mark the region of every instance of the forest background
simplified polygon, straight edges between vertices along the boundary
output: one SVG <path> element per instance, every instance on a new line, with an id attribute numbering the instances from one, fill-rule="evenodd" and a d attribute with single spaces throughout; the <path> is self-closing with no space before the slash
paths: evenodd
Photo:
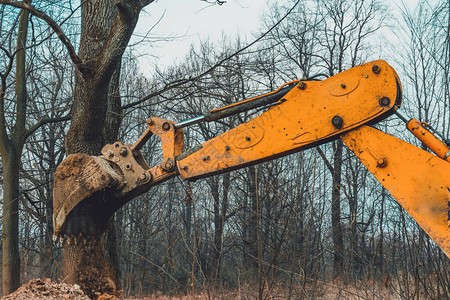
<path id="1" fill-rule="evenodd" d="M 263 298 L 274 293 L 293 298 L 314 298 L 330 285 L 344 289 L 349 283 L 377 298 L 380 282 L 399 299 L 448 298 L 450 285 L 449 260 L 341 142 L 337 141 L 277 160 L 190 183 L 175 179 L 158 186 L 124 206 L 116 215 L 106 238 L 107 244 L 116 249 L 120 283 L 125 295 L 144 296 L 158 291 L 167 294 L 237 290 Z M 108 110 L 121 120 L 118 139 L 125 143 L 133 143 L 145 128 L 144 122 L 150 115 L 180 121 L 200 115 L 206 111 L 273 90 L 285 82 L 318 74 L 330 76 L 362 63 L 381 58 L 386 60 L 397 70 L 403 85 L 403 110 L 432 126 L 445 137 L 450 137 L 450 3 L 445 1 L 420 1 L 413 11 L 389 1 L 300 0 L 272 2 L 260 21 L 259 31 L 252 38 L 227 33 L 219 40 L 204 39 L 170 66 L 143 66 L 140 56 L 143 48 L 155 42 L 152 33 L 136 35 L 121 60 L 119 88 L 107 91 L 122 102 L 120 112 Z M 37 277 L 61 278 L 61 244 L 52 242 L 52 181 L 56 167 L 65 157 L 64 139 L 69 127 L 74 89 L 75 67 L 66 47 L 43 19 L 22 13 L 16 8 L 2 4 L 0 11 L 0 63 L 2 116 L 0 120 L 0 146 L 2 153 L 2 193 L 5 199 L 8 162 L 19 153 L 20 163 L 11 166 L 18 171 L 18 191 L 12 202 L 2 201 L 2 217 L 7 220 L 16 204 L 18 212 L 17 235 L 21 283 Z M 80 3 L 69 1 L 33 1 L 33 5 L 51 17 L 76 47 L 80 36 Z M 187 147 L 192 147 L 251 118 L 260 112 L 249 112 L 215 123 L 200 124 L 185 130 Z M 406 131 L 401 121 L 393 117 L 376 125 L 380 129 L 421 147 Z M 161 148 L 155 138 L 143 151 L 150 165 L 160 163 Z M 2 258 L 9 254 L 2 238 Z M 205 7 L 227 3 L 205 1 Z M 25 37 L 21 28 L 25 22 L 29 28 Z M 20 151 L 12 155 L 8 144 Z M 4 222 L 1 229 L 4 236 L 8 223 Z M 150 12 L 157 1 L 145 8 Z"/>

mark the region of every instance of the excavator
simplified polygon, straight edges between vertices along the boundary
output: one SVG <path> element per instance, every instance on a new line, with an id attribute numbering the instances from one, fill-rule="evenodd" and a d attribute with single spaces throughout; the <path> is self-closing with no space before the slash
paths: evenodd
<path id="1" fill-rule="evenodd" d="M 428 124 L 409 117 L 399 109 L 402 101 L 402 89 L 398 75 L 388 63 L 381 59 L 354 67 L 324 80 L 297 80 L 289 82 L 272 92 L 215 109 L 195 118 L 179 122 L 175 122 L 157 117 L 148 118 L 145 132 L 131 145 L 125 145 L 118 141 L 104 146 L 99 157 L 82 154 L 70 154 L 56 169 L 54 181 L 54 237 L 63 237 L 105 229 L 100 227 L 126 202 L 173 177 L 178 176 L 185 180 L 193 180 L 249 166 L 308 149 L 340 138 L 384 187 L 450 258 L 450 140 L 446 139 Z M 263 113 L 240 125 L 188 150 L 184 149 L 183 128 L 202 122 L 211 122 L 254 109 L 263 109 Z M 407 128 L 431 153 L 379 130 L 372 126 L 394 114 L 404 122 Z M 162 162 L 154 166 L 149 166 L 140 150 L 153 135 L 160 137 L 163 157 Z"/>

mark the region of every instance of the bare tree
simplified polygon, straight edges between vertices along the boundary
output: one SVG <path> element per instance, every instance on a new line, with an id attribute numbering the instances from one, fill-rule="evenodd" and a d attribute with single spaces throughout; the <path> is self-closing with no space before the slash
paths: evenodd
<path id="1" fill-rule="evenodd" d="M 28 18 L 29 14 L 26 10 L 22 10 L 19 19 L 16 49 L 12 53 L 3 47 L 2 49 L 10 59 L 6 69 L 1 75 L 2 82 L 0 93 L 0 152 L 2 157 L 3 167 L 3 194 L 4 198 L 3 207 L 3 228 L 2 233 L 3 267 L 2 275 L 3 282 L 2 286 L 4 294 L 8 294 L 16 290 L 20 284 L 20 269 L 19 246 L 18 238 L 19 236 L 19 218 L 18 214 L 19 208 L 19 178 L 20 160 L 25 139 L 28 134 L 25 127 L 26 112 L 27 104 L 26 85 L 25 62 L 25 51 L 28 26 Z M 5 115 L 7 96 L 7 77 L 16 59 L 16 80 L 15 84 L 16 100 L 16 112 L 17 116 L 15 121 L 14 128 L 8 136 L 7 127 L 7 118 Z"/>
<path id="2" fill-rule="evenodd" d="M 117 105 L 117 97 L 108 97 L 108 92 L 117 90 L 112 82 L 113 74 L 119 70 L 121 58 L 130 39 L 137 22 L 140 11 L 152 1 L 146 1 L 92 1 L 82 4 L 82 22 L 79 54 L 76 54 L 71 42 L 63 32 L 60 27 L 49 15 L 33 6 L 28 2 L 1 1 L 2 4 L 7 4 L 23 9 L 33 15 L 42 19 L 56 32 L 66 48 L 76 68 L 76 74 L 74 100 L 72 107 L 72 123 L 66 138 L 67 154 L 81 152 L 93 155 L 97 155 L 105 142 L 105 129 L 111 137 L 111 131 L 106 126 L 106 108 L 119 109 L 121 105 Z M 107 263 L 100 234 L 92 238 L 86 245 L 82 242 L 64 246 L 64 257 L 65 271 L 69 282 L 78 282 L 92 296 L 94 292 L 103 291 L 115 292 L 116 288 L 116 276 Z M 102 221 L 100 232 L 105 230 L 108 219 Z M 88 219 L 88 226 L 95 226 L 94 219 Z M 84 217 L 82 212 L 78 217 L 75 212 L 75 222 Z M 114 100 L 115 104 L 108 105 L 108 99 Z"/>

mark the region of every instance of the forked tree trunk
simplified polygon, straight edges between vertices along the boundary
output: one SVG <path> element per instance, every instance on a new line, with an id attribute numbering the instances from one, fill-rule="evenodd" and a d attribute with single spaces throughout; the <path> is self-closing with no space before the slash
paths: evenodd
<path id="1" fill-rule="evenodd" d="M 120 113 L 120 98 L 114 96 L 108 97 L 109 91 L 118 91 L 117 86 L 112 87 L 112 82 L 118 83 L 121 58 L 136 25 L 139 13 L 144 6 L 153 2 L 149 0 L 133 1 L 93 0 L 82 3 L 82 27 L 79 56 L 83 62 L 85 69 L 76 71 L 74 97 L 72 109 L 72 122 L 66 138 L 66 149 L 68 154 L 81 153 L 92 155 L 98 155 L 105 142 L 116 135 L 119 122 L 107 118 L 107 107 L 117 110 L 112 113 Z M 102 237 L 106 224 L 102 224 L 98 229 L 92 219 L 87 218 L 81 209 L 73 212 L 68 222 L 74 222 L 81 231 L 68 238 L 63 247 L 64 272 L 69 283 L 78 283 L 87 294 L 94 298 L 101 293 L 115 293 L 118 286 L 118 279 L 116 275 L 115 268 L 111 268 L 105 254 L 105 248 Z M 94 195 L 90 200 L 97 201 L 99 196 Z"/>
<path id="2" fill-rule="evenodd" d="M 98 57 L 111 29 L 115 14 L 114 2 L 110 1 L 95 0 L 87 2 L 82 6 L 82 28 L 79 55 L 84 62 L 92 61 L 92 70 L 87 74 L 82 74 L 77 70 L 75 81 L 74 102 L 72 108 L 72 120 L 70 129 L 66 138 L 66 150 L 68 154 L 81 152 L 91 155 L 99 155 L 104 142 L 103 129 L 106 113 L 108 85 L 109 81 L 107 77 L 101 82 L 96 81 L 95 76 L 98 67 L 94 62 Z M 85 232 L 76 233 L 64 240 L 63 251 L 63 270 L 67 283 L 77 283 L 92 298 L 102 293 L 114 293 L 116 289 L 115 282 L 116 277 L 112 273 L 105 254 L 105 249 L 102 239 L 102 232 L 95 230 L 87 230 L 81 229 Z M 69 222 L 87 222 L 82 216 L 74 216 Z M 87 231 L 95 232 L 88 236 Z M 89 227 L 95 224 L 84 224 Z"/>

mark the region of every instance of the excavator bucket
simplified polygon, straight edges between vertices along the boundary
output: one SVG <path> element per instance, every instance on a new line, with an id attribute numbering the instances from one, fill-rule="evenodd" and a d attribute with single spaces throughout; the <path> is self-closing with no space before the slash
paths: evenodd
<path id="1" fill-rule="evenodd" d="M 70 232 L 72 228 L 67 228 L 66 221 L 69 215 L 76 207 L 80 207 L 80 203 L 93 195 L 111 190 L 120 187 L 123 183 L 123 177 L 119 168 L 113 163 L 101 157 L 90 156 L 85 154 L 72 154 L 59 165 L 55 173 L 54 184 L 54 212 L 53 217 L 54 231 L 54 235 L 58 237 L 62 233 Z M 75 224 L 81 224 L 86 222 L 72 222 Z"/>
<path id="2" fill-rule="evenodd" d="M 133 145 L 125 145 L 120 142 L 105 145 L 101 151 L 102 156 L 91 156 L 84 154 L 73 154 L 68 156 L 58 167 L 55 173 L 53 194 L 54 204 L 53 218 L 54 230 L 54 237 L 67 235 L 88 234 L 94 234 L 104 231 L 110 217 L 124 204 L 135 197 L 149 190 L 150 187 L 175 176 L 178 172 L 175 163 L 175 157 L 183 151 L 183 131 L 174 127 L 174 122 L 154 117 L 147 120 L 148 128 Z M 151 168 L 147 164 L 141 151 L 142 147 L 153 134 L 161 138 L 164 159 L 162 163 Z"/>

